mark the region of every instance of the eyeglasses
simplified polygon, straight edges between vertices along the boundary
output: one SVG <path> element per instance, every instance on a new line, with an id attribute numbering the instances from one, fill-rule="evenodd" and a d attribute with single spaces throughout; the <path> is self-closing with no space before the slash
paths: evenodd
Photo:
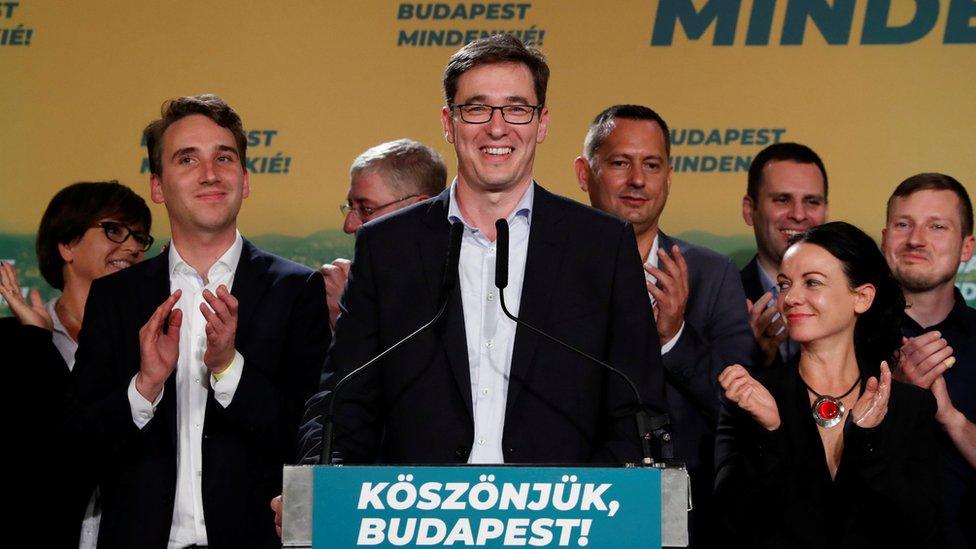
<path id="1" fill-rule="evenodd" d="M 149 250 L 154 242 L 154 238 L 146 232 L 136 231 L 121 223 L 113 221 L 102 221 L 93 226 L 93 228 L 101 228 L 106 236 L 110 241 L 120 244 L 124 243 L 131 236 L 137 244 L 141 247 L 141 251 L 145 252 Z"/>
<path id="2" fill-rule="evenodd" d="M 542 105 L 512 105 L 496 106 L 481 104 L 463 104 L 459 105 L 450 105 L 453 110 L 455 107 L 460 114 L 462 121 L 472 124 L 481 124 L 488 123 L 491 119 L 495 110 L 500 110 L 504 121 L 513 124 L 521 125 L 530 123 Z"/>
<path id="3" fill-rule="evenodd" d="M 347 215 L 352 212 L 355 212 L 361 219 L 365 219 L 371 216 L 378 211 L 411 198 L 419 196 L 419 194 L 412 194 L 382 205 L 374 207 L 361 206 L 355 207 L 349 202 L 342 204 L 339 207 L 343 215 Z"/>

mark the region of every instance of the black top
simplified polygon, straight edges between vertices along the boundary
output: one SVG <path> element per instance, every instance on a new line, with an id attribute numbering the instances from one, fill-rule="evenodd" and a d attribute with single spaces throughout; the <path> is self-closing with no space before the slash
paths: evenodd
<path id="1" fill-rule="evenodd" d="M 745 412 L 726 400 L 720 420 L 716 445 L 716 497 L 729 526 L 738 537 L 729 547 L 921 547 L 936 536 L 939 496 L 935 447 L 934 397 L 924 390 L 893 382 L 887 415 L 877 428 L 863 429 L 848 421 L 838 428 L 845 429 L 843 451 L 835 479 L 830 478 L 822 442 L 811 413 L 808 395 L 794 362 L 790 367 L 761 371 L 756 378 L 768 388 L 778 404 L 782 426 L 773 432 L 765 430 Z"/>
<path id="2" fill-rule="evenodd" d="M 76 445 L 65 429 L 64 418 L 75 412 L 71 389 L 72 379 L 66 364 L 53 343 L 50 331 L 32 326 L 24 326 L 14 317 L 0 318 L 0 349 L 7 390 L 2 401 L 3 430 L 7 447 L 4 453 L 9 482 L 8 493 L 17 495 L 17 507 L 26 511 L 9 516 L 9 532 L 16 528 L 47 547 L 77 547 L 82 517 L 92 490 L 93 480 L 87 475 Z"/>
<path id="3" fill-rule="evenodd" d="M 976 310 L 968 307 L 960 292 L 956 288 L 954 306 L 944 321 L 924 329 L 906 314 L 903 323 L 903 331 L 906 336 L 913 337 L 929 331 L 938 330 L 952 348 L 957 362 L 944 375 L 950 397 L 955 407 L 961 411 L 970 422 L 976 422 Z M 976 472 L 963 457 L 948 436 L 941 429 L 937 435 L 943 466 L 943 505 L 945 524 L 945 541 L 942 547 L 976 547 L 976 476 Z"/>

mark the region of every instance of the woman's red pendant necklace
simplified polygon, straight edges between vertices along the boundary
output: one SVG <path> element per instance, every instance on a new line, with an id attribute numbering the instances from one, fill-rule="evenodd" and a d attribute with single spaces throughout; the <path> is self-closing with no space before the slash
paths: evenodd
<path id="1" fill-rule="evenodd" d="M 842 401 L 842 399 L 848 396 L 860 383 L 862 377 L 859 376 L 853 385 L 842 395 L 838 397 L 834 397 L 829 395 L 822 395 L 814 390 L 805 382 L 801 375 L 800 379 L 808 391 L 816 397 L 811 409 L 812 416 L 818 425 L 825 428 L 831 428 L 838 425 L 846 412 L 846 408 Z"/>

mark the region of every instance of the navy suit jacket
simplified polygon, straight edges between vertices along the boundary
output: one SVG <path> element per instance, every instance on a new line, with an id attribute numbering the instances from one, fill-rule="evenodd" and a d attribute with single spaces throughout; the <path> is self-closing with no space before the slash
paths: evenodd
<path id="1" fill-rule="evenodd" d="M 738 273 L 728 257 L 659 232 L 659 248 L 669 252 L 674 244 L 678 245 L 688 266 L 689 276 L 689 295 L 685 311 L 683 332 L 673 348 L 662 357 L 666 373 L 665 384 L 673 430 L 677 439 L 675 453 L 691 470 L 703 466 L 711 470 L 713 443 L 720 407 L 717 377 L 725 367 L 737 363 L 750 367 L 755 345 L 745 305 L 745 297 Z"/>
<path id="2" fill-rule="evenodd" d="M 729 258 L 710 250 L 668 236 L 659 231 L 659 248 L 671 253 L 672 245 L 677 244 L 688 266 L 689 294 L 684 317 L 684 328 L 674 347 L 661 357 L 666 371 L 665 386 L 675 443 L 675 458 L 688 464 L 696 513 L 691 525 L 693 544 L 705 544 L 714 525 L 711 516 L 710 501 L 714 483 L 714 443 L 720 408 L 718 376 L 725 367 L 737 363 L 750 367 L 756 346 L 749 323 L 744 294 L 739 274 Z"/>
<path id="3" fill-rule="evenodd" d="M 746 298 L 750 300 L 754 303 L 762 297 L 766 291 L 763 287 L 759 272 L 758 256 L 754 256 L 752 259 L 740 272 L 741 279 Z"/>
<path id="4" fill-rule="evenodd" d="M 536 184 L 519 317 L 626 372 L 634 380 L 645 403 L 658 412 L 664 412 L 663 369 L 651 311 L 632 228 L 617 219 L 548 192 Z M 466 462 L 473 442 L 472 393 L 460 289 L 455 285 L 445 317 L 436 327 L 420 336 L 344 387 L 336 402 L 336 435 L 335 446 L 346 462 L 431 463 Z M 504 424 L 503 449 L 505 462 L 621 462 L 639 459 L 633 395 L 620 378 L 519 326 L 515 338 Z M 356 253 L 327 367 L 332 383 L 435 316 L 448 244 L 449 189 L 437 197 L 364 225 L 357 234 Z M 314 418 L 305 426 L 307 455 L 312 456 L 320 434 Z"/>
<path id="5" fill-rule="evenodd" d="M 279 547 L 268 502 L 281 491 L 282 465 L 296 460 L 297 430 L 304 401 L 315 391 L 330 338 L 323 280 L 316 271 L 263 252 L 245 241 L 231 292 L 239 300 L 238 327 L 234 345 L 244 358 L 242 377 L 231 404 L 225 409 L 214 399 L 212 389 L 208 397 L 202 443 L 202 495 L 209 545 L 213 547 Z M 176 376 L 170 375 L 153 419 L 140 431 L 133 423 L 125 389 L 140 367 L 139 330 L 168 295 L 170 286 L 167 253 L 92 283 L 75 366 L 83 410 L 78 427 L 99 470 L 103 508 L 98 547 L 166 547 L 171 525 L 177 476 Z"/>

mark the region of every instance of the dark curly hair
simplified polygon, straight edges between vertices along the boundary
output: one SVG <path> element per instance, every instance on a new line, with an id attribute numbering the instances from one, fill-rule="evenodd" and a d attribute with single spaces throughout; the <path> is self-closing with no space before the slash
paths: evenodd
<path id="1" fill-rule="evenodd" d="M 846 222 L 830 222 L 813 228 L 798 236 L 793 244 L 804 242 L 821 247 L 840 261 L 851 289 L 869 283 L 877 289 L 871 307 L 857 317 L 854 332 L 855 354 L 863 377 L 879 375 L 881 362 L 886 360 L 892 369 L 897 361 L 896 354 L 901 344 L 901 326 L 905 305 L 905 301 L 901 289 L 891 273 L 884 257 L 875 241 L 860 229 Z"/>

